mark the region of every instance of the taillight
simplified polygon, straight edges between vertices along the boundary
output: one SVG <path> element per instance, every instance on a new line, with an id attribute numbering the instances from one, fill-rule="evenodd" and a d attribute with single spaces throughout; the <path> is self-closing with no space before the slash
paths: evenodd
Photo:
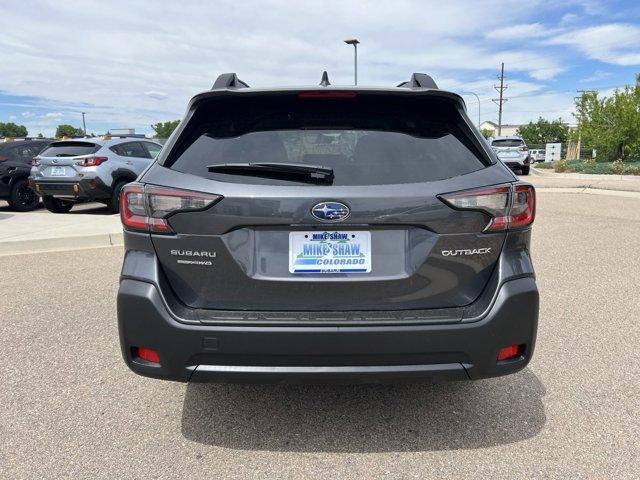
<path id="1" fill-rule="evenodd" d="M 0 162 L 2 162 L 8 160 L 8 157 L 4 156 L 0 156 Z"/>
<path id="2" fill-rule="evenodd" d="M 535 191 L 532 185 L 524 184 L 516 184 L 470 190 L 442 195 L 439 198 L 449 205 L 456 209 L 481 211 L 492 218 L 484 230 L 486 232 L 502 231 L 509 229 L 522 228 L 532 224 L 535 216 Z"/>
<path id="3" fill-rule="evenodd" d="M 204 210 L 223 198 L 218 195 L 154 186 L 144 186 L 137 184 L 129 184 L 124 187 L 121 193 L 120 206 L 121 219 L 125 228 L 133 230 L 146 231 L 157 233 L 174 233 L 168 223 L 167 218 L 178 212 Z"/>
<path id="4" fill-rule="evenodd" d="M 351 99 L 356 98 L 358 92 L 352 91 L 305 91 L 299 93 L 298 96 L 301 99 Z"/>
<path id="5" fill-rule="evenodd" d="M 40 164 L 38 157 L 33 157 L 30 163 L 31 163 L 31 166 L 39 166 Z"/>
<path id="6" fill-rule="evenodd" d="M 525 227 L 533 223 L 535 215 L 535 191 L 533 185 L 515 185 L 513 191 L 513 198 L 511 207 L 509 228 L 520 228 Z"/>
<path id="7" fill-rule="evenodd" d="M 523 146 L 518 149 L 521 151 L 527 151 L 529 150 L 527 146 Z"/>
<path id="8" fill-rule="evenodd" d="M 77 166 L 86 167 L 92 167 L 101 165 L 103 163 L 109 159 L 106 157 L 87 157 L 76 163 Z"/>

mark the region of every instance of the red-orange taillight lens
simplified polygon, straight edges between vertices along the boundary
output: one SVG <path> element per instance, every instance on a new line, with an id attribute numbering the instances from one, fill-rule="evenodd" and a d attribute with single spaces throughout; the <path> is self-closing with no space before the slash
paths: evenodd
<path id="1" fill-rule="evenodd" d="M 523 184 L 493 186 L 446 194 L 439 196 L 441 200 L 455 209 L 480 211 L 490 216 L 491 220 L 483 231 L 488 232 L 503 231 L 509 229 L 523 228 L 532 224 L 535 216 L 535 191 L 533 185 Z"/>
<path id="2" fill-rule="evenodd" d="M 168 188 L 164 187 L 146 186 L 134 183 L 125 186 L 121 192 L 120 203 L 121 220 L 126 229 L 159 233 L 174 233 L 167 221 L 168 217 L 178 212 L 204 210 L 221 199 L 219 195 Z"/>

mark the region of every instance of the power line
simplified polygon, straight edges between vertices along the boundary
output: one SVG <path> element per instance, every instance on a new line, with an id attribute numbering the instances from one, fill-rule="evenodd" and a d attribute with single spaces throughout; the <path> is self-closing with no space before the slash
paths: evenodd
<path id="1" fill-rule="evenodd" d="M 504 84 L 504 62 L 501 62 L 501 72 L 499 77 L 500 81 L 500 86 L 494 85 L 494 89 L 496 89 L 499 93 L 499 99 L 492 99 L 493 102 L 497 104 L 499 108 L 498 131 L 498 136 L 502 135 L 501 134 L 502 118 L 503 105 L 508 99 L 504 98 L 504 92 L 509 86 Z"/>

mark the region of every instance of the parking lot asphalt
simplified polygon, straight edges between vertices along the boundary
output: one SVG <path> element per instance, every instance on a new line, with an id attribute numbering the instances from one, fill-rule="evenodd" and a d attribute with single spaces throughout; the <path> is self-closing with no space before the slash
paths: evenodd
<path id="1" fill-rule="evenodd" d="M 530 366 L 515 375 L 482 381 L 381 386 L 252 386 L 170 383 L 142 378 L 128 371 L 120 358 L 115 315 L 115 302 L 122 251 L 121 247 L 0 257 L 0 478 L 517 478 L 640 478 L 640 353 L 640 198 L 541 192 L 532 248 L 541 294 L 540 322 L 537 349 Z"/>

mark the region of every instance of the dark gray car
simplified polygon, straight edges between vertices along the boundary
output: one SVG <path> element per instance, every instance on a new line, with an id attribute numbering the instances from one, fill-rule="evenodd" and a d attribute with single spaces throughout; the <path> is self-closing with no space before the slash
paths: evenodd
<path id="1" fill-rule="evenodd" d="M 121 210 L 126 250 L 118 296 L 118 318 L 122 353 L 127 364 L 136 374 L 181 381 L 281 382 L 290 381 L 374 382 L 429 378 L 473 379 L 508 374 L 525 367 L 533 353 L 537 329 L 538 295 L 529 249 L 531 227 L 535 212 L 534 187 L 522 182 L 498 159 L 467 117 L 461 96 L 438 89 L 431 78 L 420 73 L 395 88 L 331 87 L 252 89 L 231 73 L 220 76 L 213 89 L 192 98 L 185 117 L 156 160 L 137 180 L 123 189 Z"/>

